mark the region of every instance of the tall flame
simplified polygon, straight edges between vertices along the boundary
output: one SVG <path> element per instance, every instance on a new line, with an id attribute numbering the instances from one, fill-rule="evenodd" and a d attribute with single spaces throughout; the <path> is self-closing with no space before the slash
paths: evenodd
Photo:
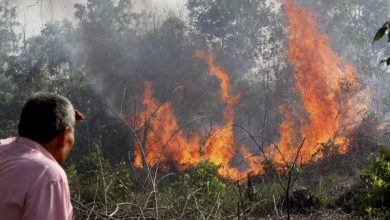
<path id="1" fill-rule="evenodd" d="M 226 123 L 223 127 L 216 130 L 214 136 L 206 141 L 205 150 L 205 157 L 206 159 L 215 163 L 224 165 L 220 172 L 222 176 L 236 175 L 237 171 L 233 168 L 229 168 L 229 162 L 233 157 L 236 152 L 236 143 L 233 131 L 232 125 L 234 121 L 234 109 L 239 99 L 240 95 L 231 96 L 229 91 L 230 87 L 230 79 L 227 73 L 220 67 L 214 64 L 214 58 L 212 55 L 199 50 L 195 51 L 195 56 L 206 61 L 209 67 L 209 72 L 213 75 L 220 81 L 221 93 L 221 98 L 226 106 L 223 112 Z"/>
<path id="2" fill-rule="evenodd" d="M 341 60 L 331 48 L 327 35 L 318 30 L 315 20 L 316 16 L 313 12 L 301 8 L 296 5 L 294 0 L 284 0 L 284 9 L 289 19 L 290 35 L 288 39 L 288 59 L 293 68 L 293 74 L 296 83 L 293 89 L 299 92 L 304 113 L 299 112 L 295 106 L 290 106 L 286 111 L 286 106 L 281 105 L 279 110 L 283 117 L 283 122 L 279 125 L 280 139 L 278 145 L 280 152 L 275 154 L 275 159 L 277 162 L 290 161 L 295 157 L 296 149 L 304 137 L 305 141 L 300 153 L 300 158 L 301 162 L 305 162 L 317 159 L 321 156 L 320 152 L 324 144 L 331 140 L 339 146 L 339 152 L 346 153 L 346 146 L 345 139 L 339 135 L 346 129 L 346 123 L 351 115 L 347 115 L 351 96 L 346 95 L 350 91 L 355 91 L 359 87 L 355 69 L 350 65 L 344 64 Z"/>
<path id="3" fill-rule="evenodd" d="M 214 57 L 210 54 L 199 50 L 195 52 L 195 56 L 206 61 L 209 67 L 209 72 L 213 75 L 220 81 L 221 93 L 221 99 L 225 105 L 224 112 L 225 124 L 213 130 L 211 137 L 205 140 L 204 146 L 200 146 L 200 134 L 195 134 L 191 137 L 187 137 L 181 129 L 175 117 L 170 102 L 159 104 L 152 96 L 152 85 L 149 81 L 145 83 L 144 94 L 142 102 L 146 108 L 138 117 L 138 124 L 143 124 L 141 139 L 145 141 L 135 150 L 135 165 L 138 167 L 143 167 L 142 154 L 142 148 L 145 153 L 145 158 L 147 163 L 153 165 L 158 163 L 173 162 L 175 163 L 176 168 L 182 169 L 199 163 L 201 159 L 205 159 L 216 164 L 224 166 L 219 171 L 221 176 L 232 179 L 239 179 L 240 172 L 229 164 L 236 152 L 236 143 L 232 126 L 234 119 L 234 109 L 239 99 L 239 94 L 232 96 L 230 93 L 230 79 L 227 73 L 220 67 L 214 63 Z"/>
<path id="4" fill-rule="evenodd" d="M 177 121 L 172 110 L 171 104 L 167 102 L 160 105 L 152 96 L 152 83 L 146 81 L 142 102 L 146 109 L 140 114 L 138 123 L 143 125 L 141 136 L 141 145 L 136 148 L 135 156 L 135 165 L 139 167 L 143 166 L 141 146 L 144 149 L 146 159 L 146 163 L 154 165 L 161 162 L 174 162 L 178 169 L 185 168 L 190 164 L 197 164 L 200 160 L 200 156 L 198 144 L 200 137 L 199 135 L 195 135 L 191 138 L 187 138 Z"/>
<path id="5" fill-rule="evenodd" d="M 279 127 L 280 140 L 276 145 L 271 145 L 264 149 L 266 156 L 279 163 L 290 162 L 294 160 L 298 148 L 305 139 L 300 152 L 299 162 L 304 163 L 321 158 L 324 144 L 331 141 L 337 145 L 339 153 L 344 153 L 348 151 L 348 144 L 344 134 L 357 125 L 356 121 L 359 117 L 356 105 L 357 100 L 356 96 L 360 89 L 355 70 L 352 66 L 344 63 L 331 48 L 328 37 L 318 29 L 315 21 L 316 15 L 309 10 L 297 6 L 294 0 L 284 0 L 284 9 L 289 19 L 290 35 L 288 39 L 288 56 L 289 62 L 293 68 L 293 75 L 295 82 L 292 92 L 299 94 L 302 107 L 282 104 L 278 107 L 283 119 Z M 224 167 L 218 171 L 222 177 L 234 180 L 241 180 L 249 174 L 258 175 L 264 173 L 263 158 L 253 153 L 244 146 L 238 147 L 234 135 L 233 127 L 235 116 L 234 109 L 240 99 L 240 94 L 232 95 L 229 75 L 219 66 L 215 64 L 214 57 L 210 54 L 197 49 L 194 56 L 207 62 L 209 73 L 216 77 L 220 83 L 220 97 L 225 106 L 223 112 L 225 123 L 212 131 L 213 135 L 200 143 L 203 137 L 198 133 L 186 134 L 179 125 L 172 110 L 171 103 L 167 102 L 160 104 L 152 97 L 152 86 L 151 82 L 146 82 L 142 102 L 145 108 L 143 112 L 138 116 L 138 124 L 142 124 L 139 145 L 136 149 L 135 165 L 140 168 L 146 163 L 153 165 L 169 162 L 180 170 L 199 163 L 203 158 Z M 246 168 L 236 168 L 230 163 L 236 154 L 241 154 L 244 158 L 247 165 Z"/>

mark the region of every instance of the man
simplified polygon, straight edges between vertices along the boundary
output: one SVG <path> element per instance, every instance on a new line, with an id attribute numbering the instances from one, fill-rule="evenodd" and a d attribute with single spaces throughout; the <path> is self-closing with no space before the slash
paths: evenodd
<path id="1" fill-rule="evenodd" d="M 69 100 L 62 96 L 52 93 L 41 92 L 33 95 L 25 104 L 22 110 L 18 127 L 19 137 L 0 140 L 0 220 L 11 220 L 25 219 L 38 220 L 68 220 L 72 219 L 72 208 L 67 177 L 61 166 L 71 149 L 74 143 L 74 128 L 76 120 L 82 120 L 84 117 L 81 113 L 74 109 Z"/>

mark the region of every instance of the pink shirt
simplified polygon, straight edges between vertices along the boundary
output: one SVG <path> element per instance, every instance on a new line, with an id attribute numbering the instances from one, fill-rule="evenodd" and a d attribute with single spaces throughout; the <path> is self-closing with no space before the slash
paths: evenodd
<path id="1" fill-rule="evenodd" d="M 0 140 L 0 220 L 11 220 L 68 220 L 72 220 L 72 208 L 67 177 L 64 171 L 49 152 L 41 145 L 27 138 L 18 137 Z"/>

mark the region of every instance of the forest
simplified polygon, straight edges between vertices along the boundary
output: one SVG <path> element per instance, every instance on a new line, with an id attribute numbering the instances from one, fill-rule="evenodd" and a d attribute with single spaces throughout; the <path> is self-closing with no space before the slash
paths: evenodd
<path id="1" fill-rule="evenodd" d="M 54 0 L 34 0 L 24 7 L 20 1 L 0 0 L 0 139 L 17 135 L 17 126 L 22 105 L 36 91 L 49 91 L 64 95 L 87 117 L 76 125 L 76 142 L 63 167 L 68 176 L 75 219 L 315 219 L 390 219 L 390 115 L 390 41 L 389 4 L 388 0 L 318 0 L 176 0 L 177 8 L 164 7 L 149 0 L 68 0 L 72 6 L 70 16 L 59 19 L 53 15 Z M 26 16 L 20 8 L 40 7 L 40 16 L 51 15 L 35 34 L 28 34 L 28 24 L 37 20 Z"/>

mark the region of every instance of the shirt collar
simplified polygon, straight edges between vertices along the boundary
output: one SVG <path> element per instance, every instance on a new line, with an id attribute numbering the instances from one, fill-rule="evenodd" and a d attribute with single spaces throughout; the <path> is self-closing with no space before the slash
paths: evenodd
<path id="1" fill-rule="evenodd" d="M 53 156 L 48 152 L 46 148 L 45 148 L 40 144 L 30 139 L 23 137 L 17 136 L 14 141 L 19 144 L 28 148 L 34 149 L 35 150 L 41 153 L 46 157 L 49 159 L 54 161 L 57 162 Z"/>

